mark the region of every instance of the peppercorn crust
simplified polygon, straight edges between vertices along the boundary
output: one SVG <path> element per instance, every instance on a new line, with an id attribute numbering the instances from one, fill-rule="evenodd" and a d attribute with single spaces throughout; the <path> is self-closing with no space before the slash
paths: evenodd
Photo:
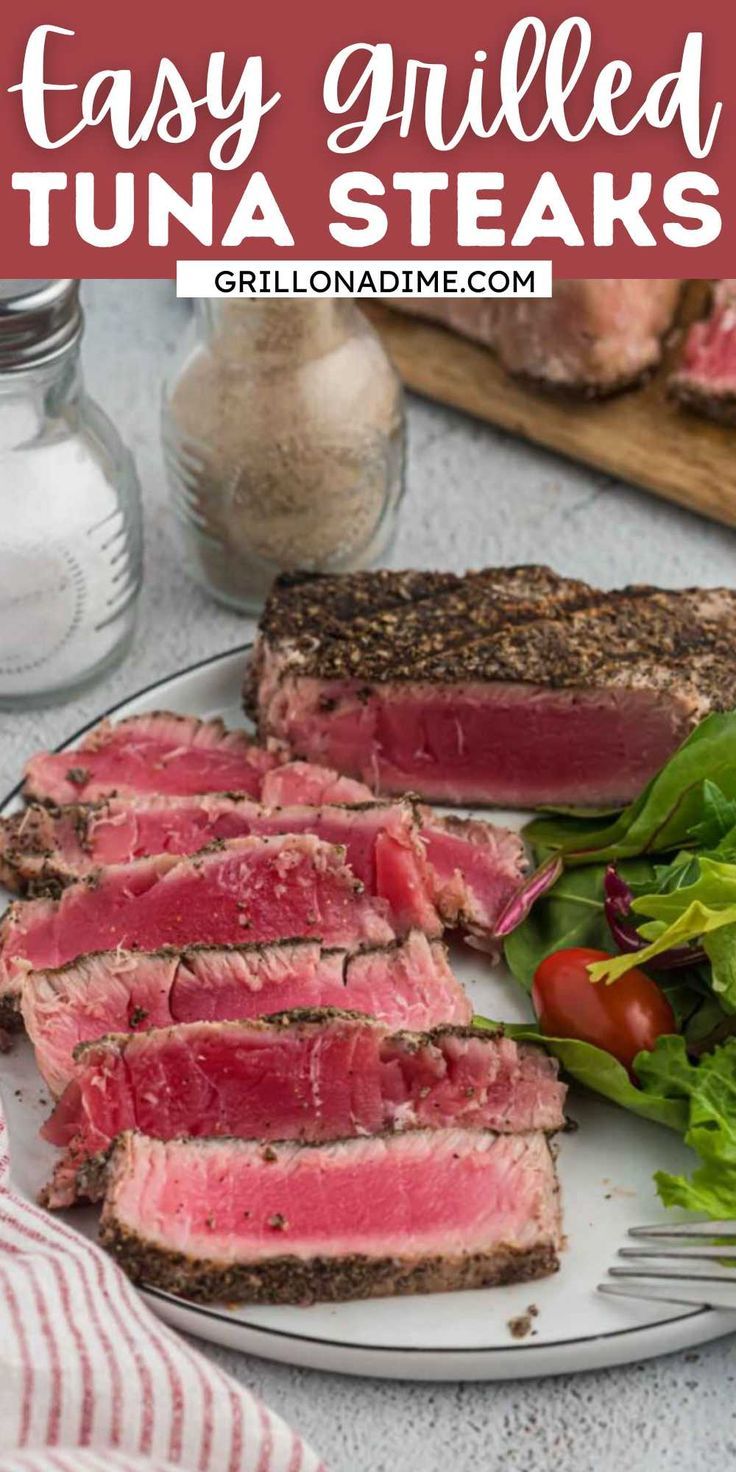
<path id="1" fill-rule="evenodd" d="M 306 677 L 364 682 L 366 687 L 391 682 L 433 683 L 514 682 L 553 688 L 642 687 L 674 691 L 690 704 L 693 723 L 708 711 L 736 706 L 736 659 L 732 638 L 736 593 L 728 589 L 662 590 L 642 585 L 603 593 L 581 582 L 561 578 L 548 568 L 531 566 L 470 572 L 463 578 L 442 574 L 371 573 L 278 580 L 266 605 L 246 692 L 247 709 L 257 713 L 259 683 L 266 661 L 270 662 L 269 682 Z"/>
<path id="2" fill-rule="evenodd" d="M 487 1252 L 467 1253 L 457 1257 L 435 1256 L 404 1262 L 394 1257 L 373 1259 L 356 1253 L 339 1259 L 319 1256 L 305 1260 L 292 1255 L 280 1255 L 259 1263 L 225 1264 L 215 1260 L 199 1259 L 159 1247 L 123 1226 L 110 1211 L 103 1220 L 99 1238 L 133 1281 L 202 1303 L 307 1304 L 377 1297 L 474 1289 L 532 1280 L 558 1271 L 559 1259 L 553 1242 L 544 1242 L 528 1250 L 502 1245 Z"/>

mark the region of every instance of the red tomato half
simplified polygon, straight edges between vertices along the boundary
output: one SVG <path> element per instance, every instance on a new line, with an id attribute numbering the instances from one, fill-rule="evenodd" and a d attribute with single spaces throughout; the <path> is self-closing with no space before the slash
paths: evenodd
<path id="1" fill-rule="evenodd" d="M 535 974 L 532 991 L 534 1007 L 543 1032 L 551 1037 L 572 1038 L 592 1044 L 610 1053 L 630 1070 L 634 1058 L 641 1050 L 650 1050 L 658 1036 L 677 1032 L 675 1016 L 665 994 L 642 970 L 633 969 L 612 983 L 592 983 L 587 968 L 589 964 L 607 959 L 607 953 L 592 948 L 569 948 L 553 953 L 542 961 Z"/>

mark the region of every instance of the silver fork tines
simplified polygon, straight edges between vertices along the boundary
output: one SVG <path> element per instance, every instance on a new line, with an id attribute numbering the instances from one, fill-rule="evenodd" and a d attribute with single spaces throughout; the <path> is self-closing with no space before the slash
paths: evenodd
<path id="1" fill-rule="evenodd" d="M 706 1237 L 710 1239 L 717 1238 L 732 1238 L 736 1242 L 736 1221 L 731 1220 L 723 1221 L 695 1221 L 634 1227 L 628 1230 L 628 1236 L 635 1238 L 651 1238 L 655 1239 L 668 1238 L 674 1239 Z"/>
<path id="2" fill-rule="evenodd" d="M 623 1296 L 736 1311 L 736 1267 L 728 1259 L 736 1259 L 736 1221 L 688 1222 L 632 1228 L 628 1234 L 638 1245 L 619 1249 L 619 1255 L 627 1263 L 609 1268 L 609 1277 L 616 1281 L 599 1284 L 599 1291 L 612 1296 Z"/>

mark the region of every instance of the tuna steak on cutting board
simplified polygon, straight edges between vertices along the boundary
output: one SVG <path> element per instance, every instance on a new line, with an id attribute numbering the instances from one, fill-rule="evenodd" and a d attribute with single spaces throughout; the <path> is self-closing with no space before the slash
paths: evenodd
<path id="1" fill-rule="evenodd" d="M 183 795 L 207 792 L 238 792 L 253 796 L 259 795 L 265 774 L 277 764 L 281 757 L 254 743 L 244 731 L 228 731 L 221 719 L 204 720 L 163 711 L 129 717 L 115 724 L 105 720 L 93 729 L 73 751 L 41 753 L 31 758 L 25 769 L 24 793 L 28 799 L 63 804 L 90 802 L 109 795 L 154 794 Z"/>
<path id="2" fill-rule="evenodd" d="M 561 1229 L 555 1170 L 545 1134 L 504 1135 L 452 1128 L 392 1134 L 323 1145 L 270 1144 L 228 1139 L 160 1141 L 132 1132 L 121 1137 L 111 1157 L 101 1224 L 101 1239 L 133 1279 L 203 1302 L 304 1303 L 487 1286 L 539 1277 L 557 1269 Z"/>
<path id="3" fill-rule="evenodd" d="M 86 953 L 118 947 L 149 950 L 168 944 L 181 946 L 193 942 L 223 945 L 300 937 L 320 939 L 326 945 L 351 946 L 384 944 L 395 938 L 386 902 L 369 897 L 344 861 L 344 852 L 309 835 L 234 839 L 191 857 L 161 856 L 99 871 L 64 890 L 58 900 L 43 898 L 13 902 L 0 922 L 0 1017 L 12 1022 L 24 978 L 31 970 L 56 968 Z"/>
<path id="4" fill-rule="evenodd" d="M 539 567 L 489 569 L 464 575 L 382 571 L 329 576 L 294 574 L 278 579 L 266 605 L 246 686 L 246 707 L 258 722 L 260 734 L 286 743 L 294 757 L 327 764 L 368 783 L 377 794 L 412 790 L 431 800 L 522 807 L 546 805 L 619 806 L 632 799 L 706 713 L 736 706 L 736 658 L 732 640 L 736 593 L 727 589 L 668 591 L 639 586 L 607 594 Z"/>
<path id="5" fill-rule="evenodd" d="M 552 389 L 571 390 L 590 398 L 611 394 L 637 383 L 659 364 L 662 354 L 662 338 L 672 325 L 682 288 L 682 281 L 663 279 L 610 279 L 556 281 L 553 295 L 548 299 L 464 302 L 448 300 L 392 300 L 391 308 L 433 320 L 494 350 L 506 371 Z"/>
<path id="6" fill-rule="evenodd" d="M 517 835 L 489 824 L 439 816 L 410 802 L 378 804 L 362 785 L 360 806 L 303 806 L 264 807 L 247 798 L 217 795 L 112 799 L 96 804 L 54 808 L 37 804 L 0 821 L 0 878 L 14 891 L 48 894 L 100 867 L 122 864 L 161 853 L 192 854 L 212 841 L 247 836 L 310 832 L 327 842 L 345 846 L 347 863 L 369 893 L 386 898 L 397 930 L 417 927 L 434 932 L 440 919 L 445 926 L 464 925 L 482 935 L 492 933 L 498 915 L 520 885 L 525 864 L 523 846 Z"/>
<path id="7" fill-rule="evenodd" d="M 445 1026 L 428 1033 L 392 1033 L 377 1021 L 354 1013 L 325 1010 L 291 1012 L 269 1021 L 197 1022 L 139 1034 L 111 1036 L 79 1048 L 74 1075 L 41 1134 L 66 1151 L 44 1196 L 47 1205 L 64 1208 L 78 1198 L 97 1199 L 104 1193 L 104 1162 L 115 1137 L 130 1128 L 163 1140 L 181 1137 L 230 1137 L 315 1143 L 404 1129 L 458 1127 L 516 1133 L 532 1130 L 556 1131 L 563 1127 L 565 1088 L 557 1080 L 557 1064 L 542 1051 L 485 1030 Z"/>
<path id="8" fill-rule="evenodd" d="M 183 951 L 168 948 L 152 953 L 115 951 L 90 955 L 57 970 L 31 972 L 24 981 L 21 1004 L 25 1027 L 35 1049 L 37 1065 L 53 1094 L 60 1094 L 75 1074 L 74 1049 L 111 1033 L 133 1033 L 203 1020 L 214 1022 L 249 1019 L 299 1008 L 339 1008 L 370 1014 L 393 1030 L 426 1031 L 442 1023 L 468 1024 L 473 1014 L 470 1000 L 449 966 L 445 946 L 416 931 L 400 942 L 356 952 L 322 948 L 317 941 L 301 940 L 233 947 L 194 946 Z"/>

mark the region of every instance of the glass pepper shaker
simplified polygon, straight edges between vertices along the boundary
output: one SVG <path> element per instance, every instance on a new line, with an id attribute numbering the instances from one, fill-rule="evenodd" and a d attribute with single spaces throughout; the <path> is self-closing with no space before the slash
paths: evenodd
<path id="1" fill-rule="evenodd" d="M 404 480 L 404 419 L 402 387 L 377 335 L 353 301 L 221 301 L 197 301 L 194 323 L 179 366 L 164 396 L 163 443 L 180 547 L 188 571 L 222 602 L 251 612 L 259 607 L 276 573 L 296 569 L 337 572 L 370 566 L 384 554 L 392 535 Z"/>
<path id="2" fill-rule="evenodd" d="M 120 660 L 131 640 L 142 570 L 140 495 L 132 458 L 106 415 L 85 391 L 80 364 L 80 342 L 83 326 L 78 280 L 0 281 L 0 505 L 3 533 L 0 543 L 0 706 L 5 708 L 47 704 L 69 698 Z"/>

